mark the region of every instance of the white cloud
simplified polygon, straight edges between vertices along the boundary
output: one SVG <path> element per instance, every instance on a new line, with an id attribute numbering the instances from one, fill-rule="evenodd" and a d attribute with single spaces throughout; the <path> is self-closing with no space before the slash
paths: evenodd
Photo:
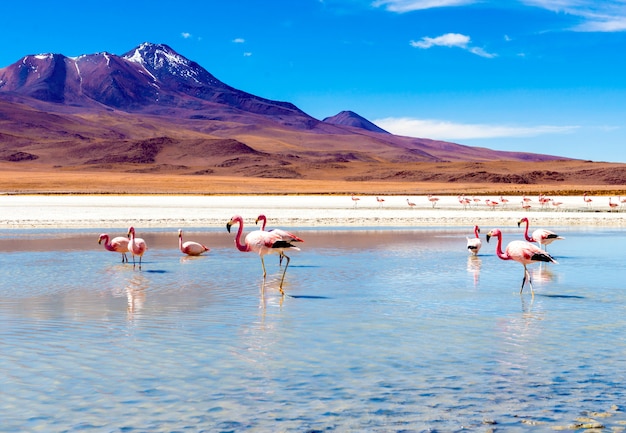
<path id="1" fill-rule="evenodd" d="M 489 53 L 482 48 L 470 46 L 470 37 L 468 36 L 456 33 L 448 33 L 434 38 L 428 37 L 424 37 L 418 41 L 410 41 L 410 45 L 413 47 L 423 49 L 428 49 L 434 46 L 457 47 L 468 51 L 481 57 L 492 58 L 496 56 L 495 54 Z"/>
<path id="2" fill-rule="evenodd" d="M 458 6 L 475 3 L 477 0 L 376 0 L 371 5 L 375 7 L 384 7 L 387 11 L 401 13 L 419 10 L 422 10 L 441 7 Z"/>
<path id="3" fill-rule="evenodd" d="M 250 52 L 244 52 L 243 55 L 244 57 L 248 57 L 252 56 L 252 53 Z"/>
<path id="4" fill-rule="evenodd" d="M 236 43 L 245 43 L 245 39 L 241 38 L 236 38 L 231 42 Z"/>
<path id="5" fill-rule="evenodd" d="M 514 137 L 528 137 L 549 134 L 562 134 L 574 132 L 579 126 L 553 126 L 549 125 L 527 126 L 496 125 L 488 124 L 462 124 L 443 120 L 429 119 L 399 118 L 383 118 L 372 121 L 378 126 L 396 135 L 444 140 L 460 140 Z"/>
<path id="6" fill-rule="evenodd" d="M 594 0 L 519 0 L 523 3 L 529 6 L 533 6 L 559 13 L 564 13 L 582 18 L 583 22 L 571 28 L 570 30 L 584 32 L 617 32 L 626 31 L 626 1 L 622 0 L 604 0 L 600 1 Z"/>
<path id="7" fill-rule="evenodd" d="M 187 39 L 192 37 L 191 33 L 186 32 L 182 32 L 181 35 L 183 38 Z"/>

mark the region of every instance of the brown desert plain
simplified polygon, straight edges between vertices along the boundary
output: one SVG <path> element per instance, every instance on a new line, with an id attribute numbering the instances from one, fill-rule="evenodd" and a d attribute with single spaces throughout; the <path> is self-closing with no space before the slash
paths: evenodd
<path id="1" fill-rule="evenodd" d="M 497 161 L 477 162 L 424 162 L 400 164 L 375 164 L 356 162 L 313 167 L 295 167 L 300 174 L 299 178 L 277 178 L 207 174 L 197 174 L 193 167 L 184 169 L 164 168 L 164 164 L 118 165 L 113 168 L 94 168 L 41 165 L 33 162 L 0 163 L 0 192 L 11 194 L 270 194 L 278 195 L 287 194 L 374 194 L 397 195 L 430 193 L 444 195 L 470 194 L 485 195 L 535 195 L 541 193 L 549 195 L 581 195 L 585 192 L 597 195 L 626 195 L 626 168 L 624 164 L 575 160 L 542 162 Z"/>

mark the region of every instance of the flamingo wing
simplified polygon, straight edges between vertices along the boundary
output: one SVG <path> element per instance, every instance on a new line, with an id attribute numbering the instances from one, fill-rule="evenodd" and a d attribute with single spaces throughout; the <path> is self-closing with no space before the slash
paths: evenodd
<path id="1" fill-rule="evenodd" d="M 477 238 L 467 238 L 467 247 L 468 251 L 474 254 L 477 254 L 481 248 L 482 247 L 482 243 L 481 239 Z"/>
<path id="2" fill-rule="evenodd" d="M 209 248 L 199 243 L 191 241 L 187 241 L 182 244 L 182 250 L 185 254 L 190 255 L 197 256 L 195 255 L 200 255 L 205 252 L 209 251 Z"/>
<path id="3" fill-rule="evenodd" d="M 120 237 L 116 237 L 111 240 L 111 246 L 115 252 L 124 253 L 129 252 L 128 248 L 129 240 L 128 238 L 119 236 Z"/>

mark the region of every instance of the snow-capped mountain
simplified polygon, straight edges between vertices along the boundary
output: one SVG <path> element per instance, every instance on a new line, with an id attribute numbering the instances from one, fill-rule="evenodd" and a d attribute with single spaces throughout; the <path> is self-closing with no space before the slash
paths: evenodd
<path id="1" fill-rule="evenodd" d="M 57 54 L 30 55 L 11 65 L 0 70 L 0 92 L 10 92 L 44 101 L 75 106 L 92 107 L 98 104 L 123 111 L 166 114 L 167 110 L 184 109 L 202 111 L 204 117 L 219 119 L 229 114 L 233 115 L 246 113 L 257 114 L 288 124 L 310 127 L 319 122 L 289 103 L 269 100 L 236 89 L 223 83 L 195 62 L 189 60 L 163 44 L 144 43 L 120 57 L 106 52 L 72 58 Z"/>

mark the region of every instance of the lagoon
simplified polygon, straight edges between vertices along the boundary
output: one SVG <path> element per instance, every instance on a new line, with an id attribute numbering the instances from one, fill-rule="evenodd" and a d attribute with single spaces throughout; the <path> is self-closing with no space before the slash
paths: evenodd
<path id="1" fill-rule="evenodd" d="M 626 428 L 626 355 L 625 230 L 617 228 L 550 227 L 566 238 L 547 247 L 560 264 L 530 265 L 535 294 L 519 293 L 523 266 L 496 258 L 494 243 L 485 243 L 478 257 L 470 257 L 464 246 L 472 229 L 431 227 L 409 228 L 304 228 L 292 230 L 305 239 L 301 252 L 294 252 L 286 277 L 284 299 L 277 290 L 281 274 L 277 256 L 266 256 L 268 275 L 264 285 L 258 255 L 236 251 L 227 230 L 186 228 L 185 238 L 202 242 L 212 249 L 206 256 L 187 258 L 177 250 L 177 229 L 153 229 L 137 233 L 149 244 L 141 271 L 96 244 L 99 232 L 122 235 L 110 229 L 0 230 L 0 402 L 2 431 L 126 432 L 163 431 L 259 432 L 296 431 L 379 432 L 412 431 L 538 431 L 599 425 L 612 430 Z M 516 227 L 502 227 L 505 242 L 523 237 Z"/>

